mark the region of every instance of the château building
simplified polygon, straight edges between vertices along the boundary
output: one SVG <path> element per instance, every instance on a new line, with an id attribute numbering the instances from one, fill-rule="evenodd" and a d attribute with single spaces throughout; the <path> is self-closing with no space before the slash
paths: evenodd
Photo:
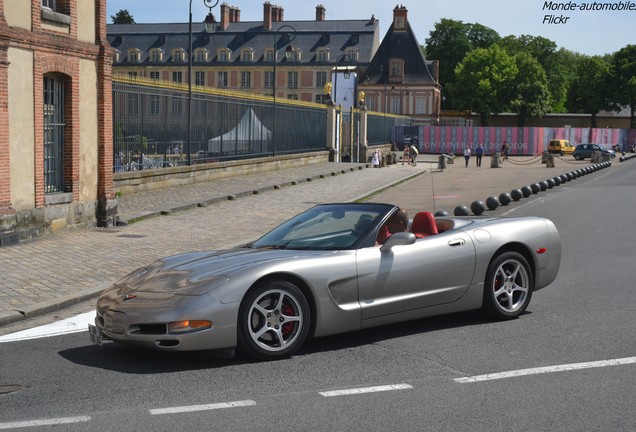
<path id="1" fill-rule="evenodd" d="M 0 246 L 58 230 L 67 226 L 108 225 L 116 208 L 113 191 L 112 174 L 111 50 L 106 39 L 106 0 L 0 0 Z"/>

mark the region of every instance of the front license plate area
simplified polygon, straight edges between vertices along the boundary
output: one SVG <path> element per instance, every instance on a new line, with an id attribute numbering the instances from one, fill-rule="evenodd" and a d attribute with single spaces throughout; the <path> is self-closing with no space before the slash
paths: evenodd
<path id="1" fill-rule="evenodd" d="M 101 329 L 93 325 L 89 324 L 88 326 L 90 339 L 92 343 L 93 343 L 100 346 L 103 345 L 102 338 L 102 333 Z"/>

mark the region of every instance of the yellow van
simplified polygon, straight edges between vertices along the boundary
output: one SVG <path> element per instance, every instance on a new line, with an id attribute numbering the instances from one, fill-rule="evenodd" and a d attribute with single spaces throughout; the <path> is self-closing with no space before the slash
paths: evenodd
<path id="1" fill-rule="evenodd" d="M 575 146 L 572 146 L 568 140 L 560 139 L 551 140 L 548 145 L 548 153 L 564 155 L 565 154 L 571 154 L 575 151 Z"/>

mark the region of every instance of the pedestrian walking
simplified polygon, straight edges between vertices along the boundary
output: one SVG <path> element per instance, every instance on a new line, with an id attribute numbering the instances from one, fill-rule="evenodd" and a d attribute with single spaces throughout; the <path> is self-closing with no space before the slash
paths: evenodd
<path id="1" fill-rule="evenodd" d="M 410 148 L 411 165 L 414 167 L 417 166 L 417 155 L 418 157 L 419 152 L 416 147 L 417 146 L 411 145 Z"/>
<path id="2" fill-rule="evenodd" d="M 471 155 L 471 149 L 467 146 L 466 146 L 463 153 L 465 161 L 465 167 L 468 167 L 468 165 Z"/>
<path id="3" fill-rule="evenodd" d="M 404 147 L 402 163 L 403 166 L 405 163 L 405 162 L 410 164 L 410 161 L 409 146 L 405 144 Z"/>
<path id="4" fill-rule="evenodd" d="M 376 149 L 373 154 L 372 159 L 372 167 L 375 168 L 379 168 L 380 166 L 380 150 L 378 149 Z"/>
<path id="5" fill-rule="evenodd" d="M 509 146 L 510 145 L 506 142 L 508 141 L 504 141 L 501 147 L 501 151 L 500 149 L 502 160 L 508 160 Z"/>
<path id="6" fill-rule="evenodd" d="M 476 165 L 477 167 L 481 167 L 481 165 L 482 157 L 484 153 L 484 149 L 482 144 L 480 142 L 477 147 L 475 151 L 476 161 Z"/>

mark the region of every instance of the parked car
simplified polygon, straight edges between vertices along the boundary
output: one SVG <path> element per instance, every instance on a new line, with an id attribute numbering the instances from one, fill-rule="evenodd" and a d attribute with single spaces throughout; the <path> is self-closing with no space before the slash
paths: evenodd
<path id="1" fill-rule="evenodd" d="M 548 153 L 553 154 L 558 154 L 562 155 L 567 154 L 572 154 L 575 149 L 575 147 L 570 144 L 569 140 L 559 139 L 554 139 L 549 142 L 548 147 Z"/>
<path id="2" fill-rule="evenodd" d="M 604 154 L 608 154 L 612 158 L 616 156 L 616 154 L 614 150 L 602 146 L 598 144 L 578 144 L 572 154 L 576 160 L 582 160 L 591 157 L 594 152 L 600 152 Z"/>
<path id="3" fill-rule="evenodd" d="M 413 218 L 409 232 L 397 232 L 383 241 L 378 241 L 393 216 L 401 211 L 396 205 L 375 203 L 341 203 L 317 205 L 294 217 L 253 242 L 230 250 L 194 252 L 164 258 L 134 271 L 107 288 L 97 300 L 95 325 L 88 326 L 92 341 L 100 345 L 103 339 L 165 351 L 180 351 L 237 348 L 249 356 L 266 360 L 292 355 L 310 337 L 319 337 L 454 312 L 479 309 L 494 320 L 515 319 L 526 310 L 533 294 L 553 282 L 560 267 L 561 243 L 558 231 L 550 220 L 538 217 L 501 218 L 435 217 L 429 212 L 419 212 Z"/>

